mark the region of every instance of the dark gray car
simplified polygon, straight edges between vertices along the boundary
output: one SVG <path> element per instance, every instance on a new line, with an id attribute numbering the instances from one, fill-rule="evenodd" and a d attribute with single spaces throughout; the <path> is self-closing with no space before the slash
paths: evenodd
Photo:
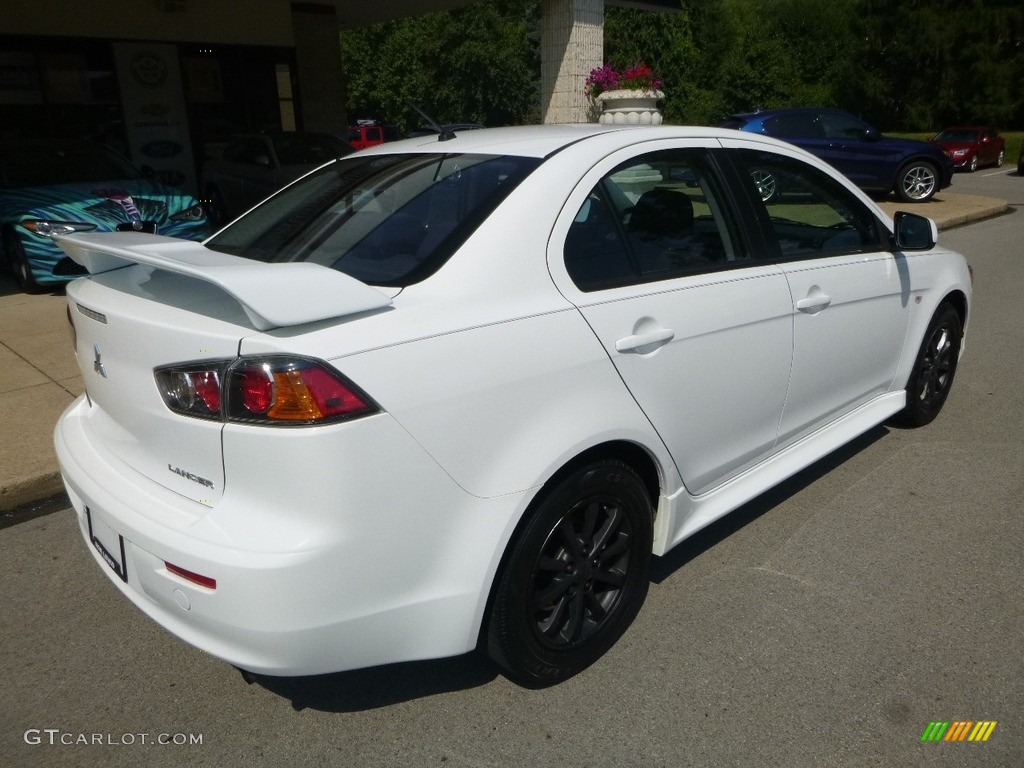
<path id="1" fill-rule="evenodd" d="M 353 149 L 347 142 L 330 134 L 299 132 L 282 132 L 241 136 L 228 144 L 220 156 L 207 160 L 203 169 L 202 196 L 210 221 L 216 226 L 223 225 L 305 173 L 331 160 L 351 153 Z"/>

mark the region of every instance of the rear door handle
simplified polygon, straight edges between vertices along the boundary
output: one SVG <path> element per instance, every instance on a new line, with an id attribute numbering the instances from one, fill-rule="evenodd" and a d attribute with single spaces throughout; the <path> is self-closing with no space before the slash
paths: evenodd
<path id="1" fill-rule="evenodd" d="M 616 341 L 615 347 L 618 352 L 627 352 L 636 351 L 643 348 L 650 347 L 650 349 L 644 349 L 644 352 L 650 352 L 671 340 L 674 336 L 674 329 L 659 328 L 625 337 Z"/>
<path id="2" fill-rule="evenodd" d="M 796 308 L 800 311 L 811 314 L 819 312 L 829 306 L 831 301 L 830 296 L 820 293 L 816 293 L 796 302 Z"/>

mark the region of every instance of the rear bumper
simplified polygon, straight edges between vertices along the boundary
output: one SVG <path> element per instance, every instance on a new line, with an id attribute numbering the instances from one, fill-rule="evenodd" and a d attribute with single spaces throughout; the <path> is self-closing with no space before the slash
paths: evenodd
<path id="1" fill-rule="evenodd" d="M 308 445 L 284 445 L 271 461 L 279 471 L 270 472 L 264 463 L 239 455 L 249 467 L 226 464 L 227 487 L 221 500 L 211 509 L 181 497 L 118 463 L 90 436 L 85 400 L 79 400 L 64 413 L 54 434 L 62 474 L 87 546 L 100 568 L 123 593 L 152 619 L 194 646 L 243 669 L 273 675 L 316 674 L 410 660 L 455 655 L 474 648 L 491 580 L 523 500 L 518 496 L 487 500 L 467 495 L 386 415 L 306 433 Z M 114 542 L 123 541 L 125 579 L 116 573 L 90 540 L 90 524 Z M 165 562 L 217 580 L 214 590 L 194 584 L 167 570 Z M 346 451 L 337 434 L 346 428 L 360 450 Z M 276 434 L 295 440 L 303 431 L 290 429 Z M 305 472 L 296 476 L 287 463 L 305 464 Z M 242 443 L 254 435 L 233 436 Z"/>

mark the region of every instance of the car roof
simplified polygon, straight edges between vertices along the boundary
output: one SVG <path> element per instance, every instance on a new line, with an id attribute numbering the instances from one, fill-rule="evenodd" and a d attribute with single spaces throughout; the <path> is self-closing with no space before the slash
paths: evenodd
<path id="1" fill-rule="evenodd" d="M 376 154 L 393 154 L 413 152 L 472 153 L 544 158 L 569 146 L 595 137 L 618 135 L 619 144 L 624 147 L 637 142 L 665 138 L 714 138 L 735 137 L 737 132 L 718 128 L 698 126 L 637 126 L 586 124 L 558 124 L 478 129 L 456 134 L 455 138 L 443 142 L 434 134 L 395 141 L 361 150 L 359 155 Z"/>
<path id="2" fill-rule="evenodd" d="M 797 107 L 795 108 L 773 108 L 741 113 L 735 113 L 730 116 L 733 118 L 750 120 L 757 118 L 762 118 L 774 116 L 782 114 L 796 114 L 821 113 L 851 115 L 854 114 L 847 110 L 829 107 Z"/>

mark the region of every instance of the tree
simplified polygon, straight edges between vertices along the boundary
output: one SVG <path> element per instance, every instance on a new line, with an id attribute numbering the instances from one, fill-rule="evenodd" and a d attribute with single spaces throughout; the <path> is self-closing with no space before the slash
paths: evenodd
<path id="1" fill-rule="evenodd" d="M 834 105 L 858 114 L 883 129 L 930 131 L 957 122 L 994 124 L 1005 128 L 1024 125 L 1024 7 L 1016 0 L 682 0 L 679 12 L 661 13 L 607 6 L 605 17 L 605 58 L 619 68 L 641 61 L 651 65 L 664 81 L 664 118 L 672 123 L 717 124 L 732 113 L 760 108 Z M 459 10 L 432 14 L 342 33 L 342 50 L 348 81 L 348 107 L 353 117 L 375 117 L 408 128 L 421 122 L 406 102 L 413 99 L 442 122 L 474 121 L 492 125 L 540 122 L 539 0 L 490 0 Z"/>
<path id="2" fill-rule="evenodd" d="M 1018 87 L 1024 75 L 1024 12 L 1017 2 L 1002 0 L 933 0 L 929 2 L 904 2 L 900 0 L 860 0 L 854 29 L 859 45 L 852 60 L 853 76 L 845 83 L 844 96 L 847 101 L 860 105 L 864 115 L 880 126 L 925 131 L 954 123 L 983 123 L 1020 126 L 1024 117 L 1024 96 Z"/>
<path id="3" fill-rule="evenodd" d="M 539 5 L 525 0 L 494 0 L 458 10 L 430 14 L 341 33 L 342 57 L 347 78 L 349 114 L 356 118 L 376 118 L 409 129 L 423 121 L 407 104 L 413 101 L 440 122 L 478 122 L 492 126 L 539 120 L 539 65 L 537 35 L 530 32 L 539 25 Z"/>

